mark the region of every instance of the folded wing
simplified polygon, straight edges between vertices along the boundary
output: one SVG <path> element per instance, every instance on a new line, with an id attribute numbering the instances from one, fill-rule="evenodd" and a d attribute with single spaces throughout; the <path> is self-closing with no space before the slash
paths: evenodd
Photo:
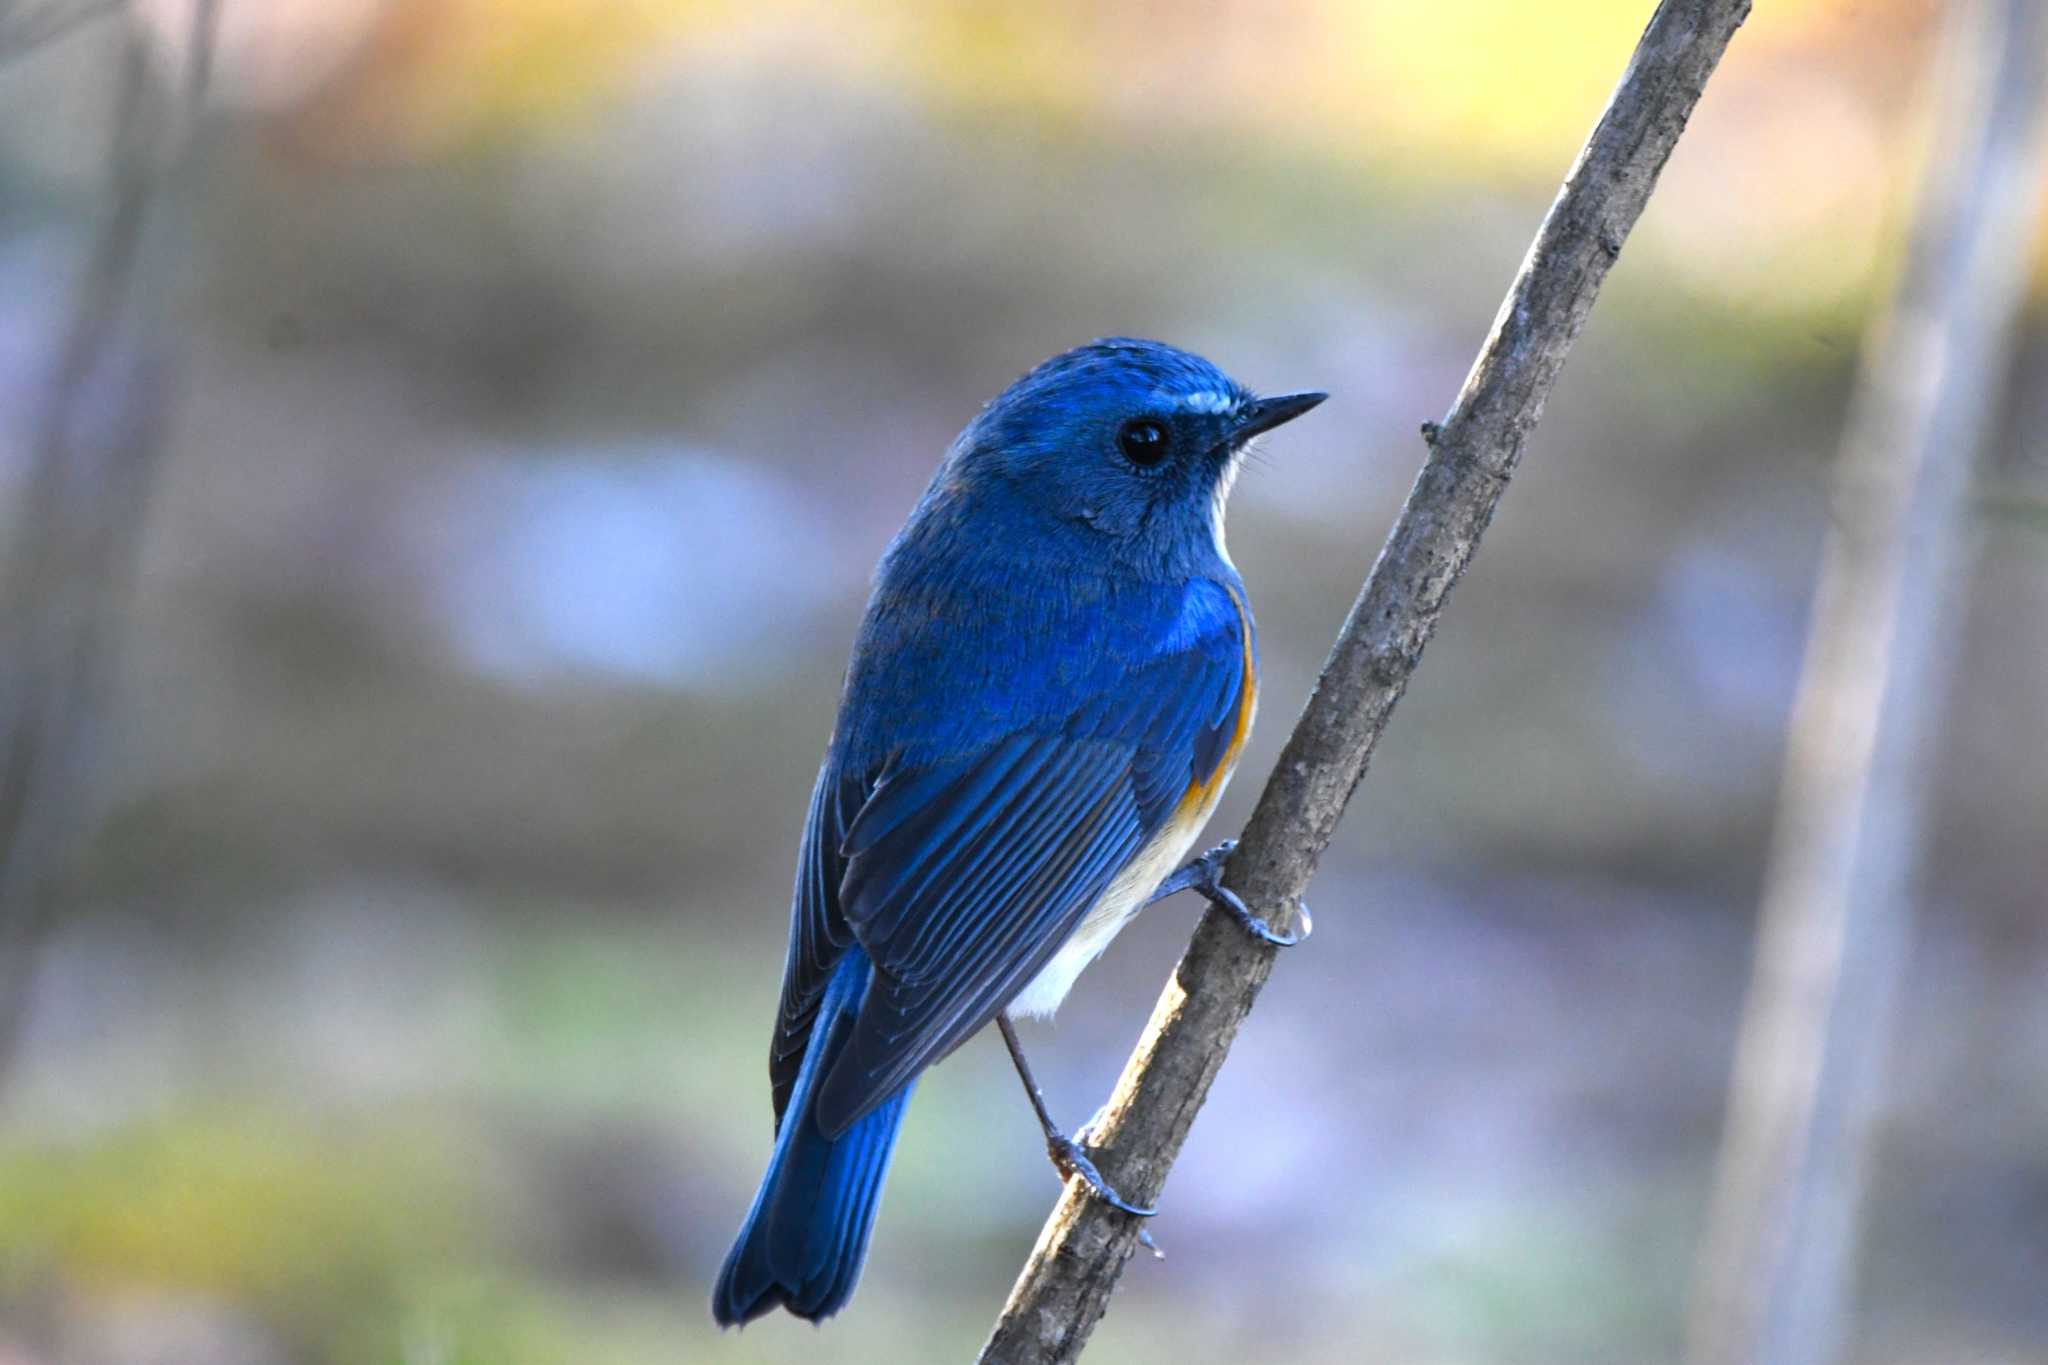
<path id="1" fill-rule="evenodd" d="M 967 754 L 915 765 L 887 763 L 874 775 L 842 774 L 829 762 L 814 793 L 798 880 L 782 1008 L 771 1065 L 780 1120 L 825 983 L 840 956 L 857 943 L 873 963 L 874 977 L 849 1044 L 817 1092 L 815 1119 L 828 1136 L 842 1131 L 992 1018 L 1045 965 L 1124 866 L 1167 821 L 1193 785 L 1206 783 L 1225 754 L 1245 697 L 1246 629 L 1233 604 L 1230 614 L 1054 717 Z"/>

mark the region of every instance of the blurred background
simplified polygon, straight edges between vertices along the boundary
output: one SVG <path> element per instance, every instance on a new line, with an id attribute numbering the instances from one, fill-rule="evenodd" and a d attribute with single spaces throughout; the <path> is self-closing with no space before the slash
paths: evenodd
<path id="1" fill-rule="evenodd" d="M 589 4 L 576 0 L 225 0 L 202 114 L 150 199 L 127 349 L 77 384 L 80 416 L 136 411 L 117 386 L 154 385 L 147 512 L 72 819 L 52 839 L 52 911 L 9 949 L 26 989 L 0 1077 L 0 1362 L 132 1363 L 960 1360 L 978 1347 L 1058 1188 L 994 1036 L 970 1043 L 919 1089 L 860 1296 L 821 1333 L 782 1316 L 720 1340 L 705 1299 L 770 1146 L 765 1058 L 797 831 L 872 563 L 977 405 L 1043 356 L 1102 333 L 1150 334 L 1202 352 L 1254 387 L 1333 391 L 1239 482 L 1230 540 L 1262 622 L 1265 716 L 1213 833 L 1237 829 L 1424 454 L 1416 426 L 1447 409 L 1539 220 L 1638 38 L 1649 0 L 1276 0 L 1272 3 Z M 1091 1349 L 1103 1361 L 1631 1362 L 1675 1359 L 1707 1200 L 1834 455 L 1862 333 L 1910 218 L 1939 5 L 1911 0 L 1774 0 L 1740 32 L 1611 281 L 1314 887 L 1315 940 L 1284 959 L 1194 1132 L 1153 1229 L 1168 1259 L 1133 1264 Z M 1937 793 L 1938 828 L 1885 1092 L 1852 1357 L 1861 1362 L 2048 1360 L 2048 447 L 2048 345 L 2034 306 L 1972 514 L 1978 545 Z M 103 220 L 127 42 L 118 15 L 0 59 L 0 489 L 10 546 L 28 535 L 37 433 Z M 1173 901 L 1133 926 L 1029 1045 L 1057 1115 L 1078 1124 L 1104 1099 L 1197 913 Z M 185 0 L 133 0 L 149 80 L 175 84 L 193 32 Z"/>

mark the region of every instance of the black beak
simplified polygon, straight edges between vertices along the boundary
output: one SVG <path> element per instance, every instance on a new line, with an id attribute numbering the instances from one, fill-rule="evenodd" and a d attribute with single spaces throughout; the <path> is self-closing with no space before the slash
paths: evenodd
<path id="1" fill-rule="evenodd" d="M 1293 420 L 1323 402 L 1329 396 L 1322 392 L 1306 392 L 1297 394 L 1260 398 L 1244 406 L 1230 437 L 1231 443 L 1237 444 Z"/>

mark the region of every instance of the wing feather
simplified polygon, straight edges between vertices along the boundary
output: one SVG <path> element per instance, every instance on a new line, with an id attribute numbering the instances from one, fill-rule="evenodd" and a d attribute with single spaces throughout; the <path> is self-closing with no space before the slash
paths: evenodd
<path id="1" fill-rule="evenodd" d="M 776 1028 L 770 1051 L 770 1072 L 775 1120 L 778 1132 L 810 1039 L 811 1028 L 833 970 L 855 937 L 840 908 L 840 887 L 845 863 L 838 851 L 844 831 L 865 796 L 862 784 L 843 778 L 829 757 L 815 783 L 801 845 L 792 904 L 792 925 Z"/>

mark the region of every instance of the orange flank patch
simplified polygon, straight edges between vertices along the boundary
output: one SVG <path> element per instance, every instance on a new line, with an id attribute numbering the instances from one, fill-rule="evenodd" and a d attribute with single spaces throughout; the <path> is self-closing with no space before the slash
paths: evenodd
<path id="1" fill-rule="evenodd" d="M 1230 593 L 1240 616 L 1242 659 L 1242 689 L 1237 712 L 1235 730 L 1218 764 L 1207 780 L 1192 782 L 1174 813 L 1173 824 L 1190 821 L 1197 827 L 1206 820 L 1222 793 L 1240 756 L 1251 727 L 1257 700 L 1257 681 L 1250 624 L 1236 590 Z"/>

